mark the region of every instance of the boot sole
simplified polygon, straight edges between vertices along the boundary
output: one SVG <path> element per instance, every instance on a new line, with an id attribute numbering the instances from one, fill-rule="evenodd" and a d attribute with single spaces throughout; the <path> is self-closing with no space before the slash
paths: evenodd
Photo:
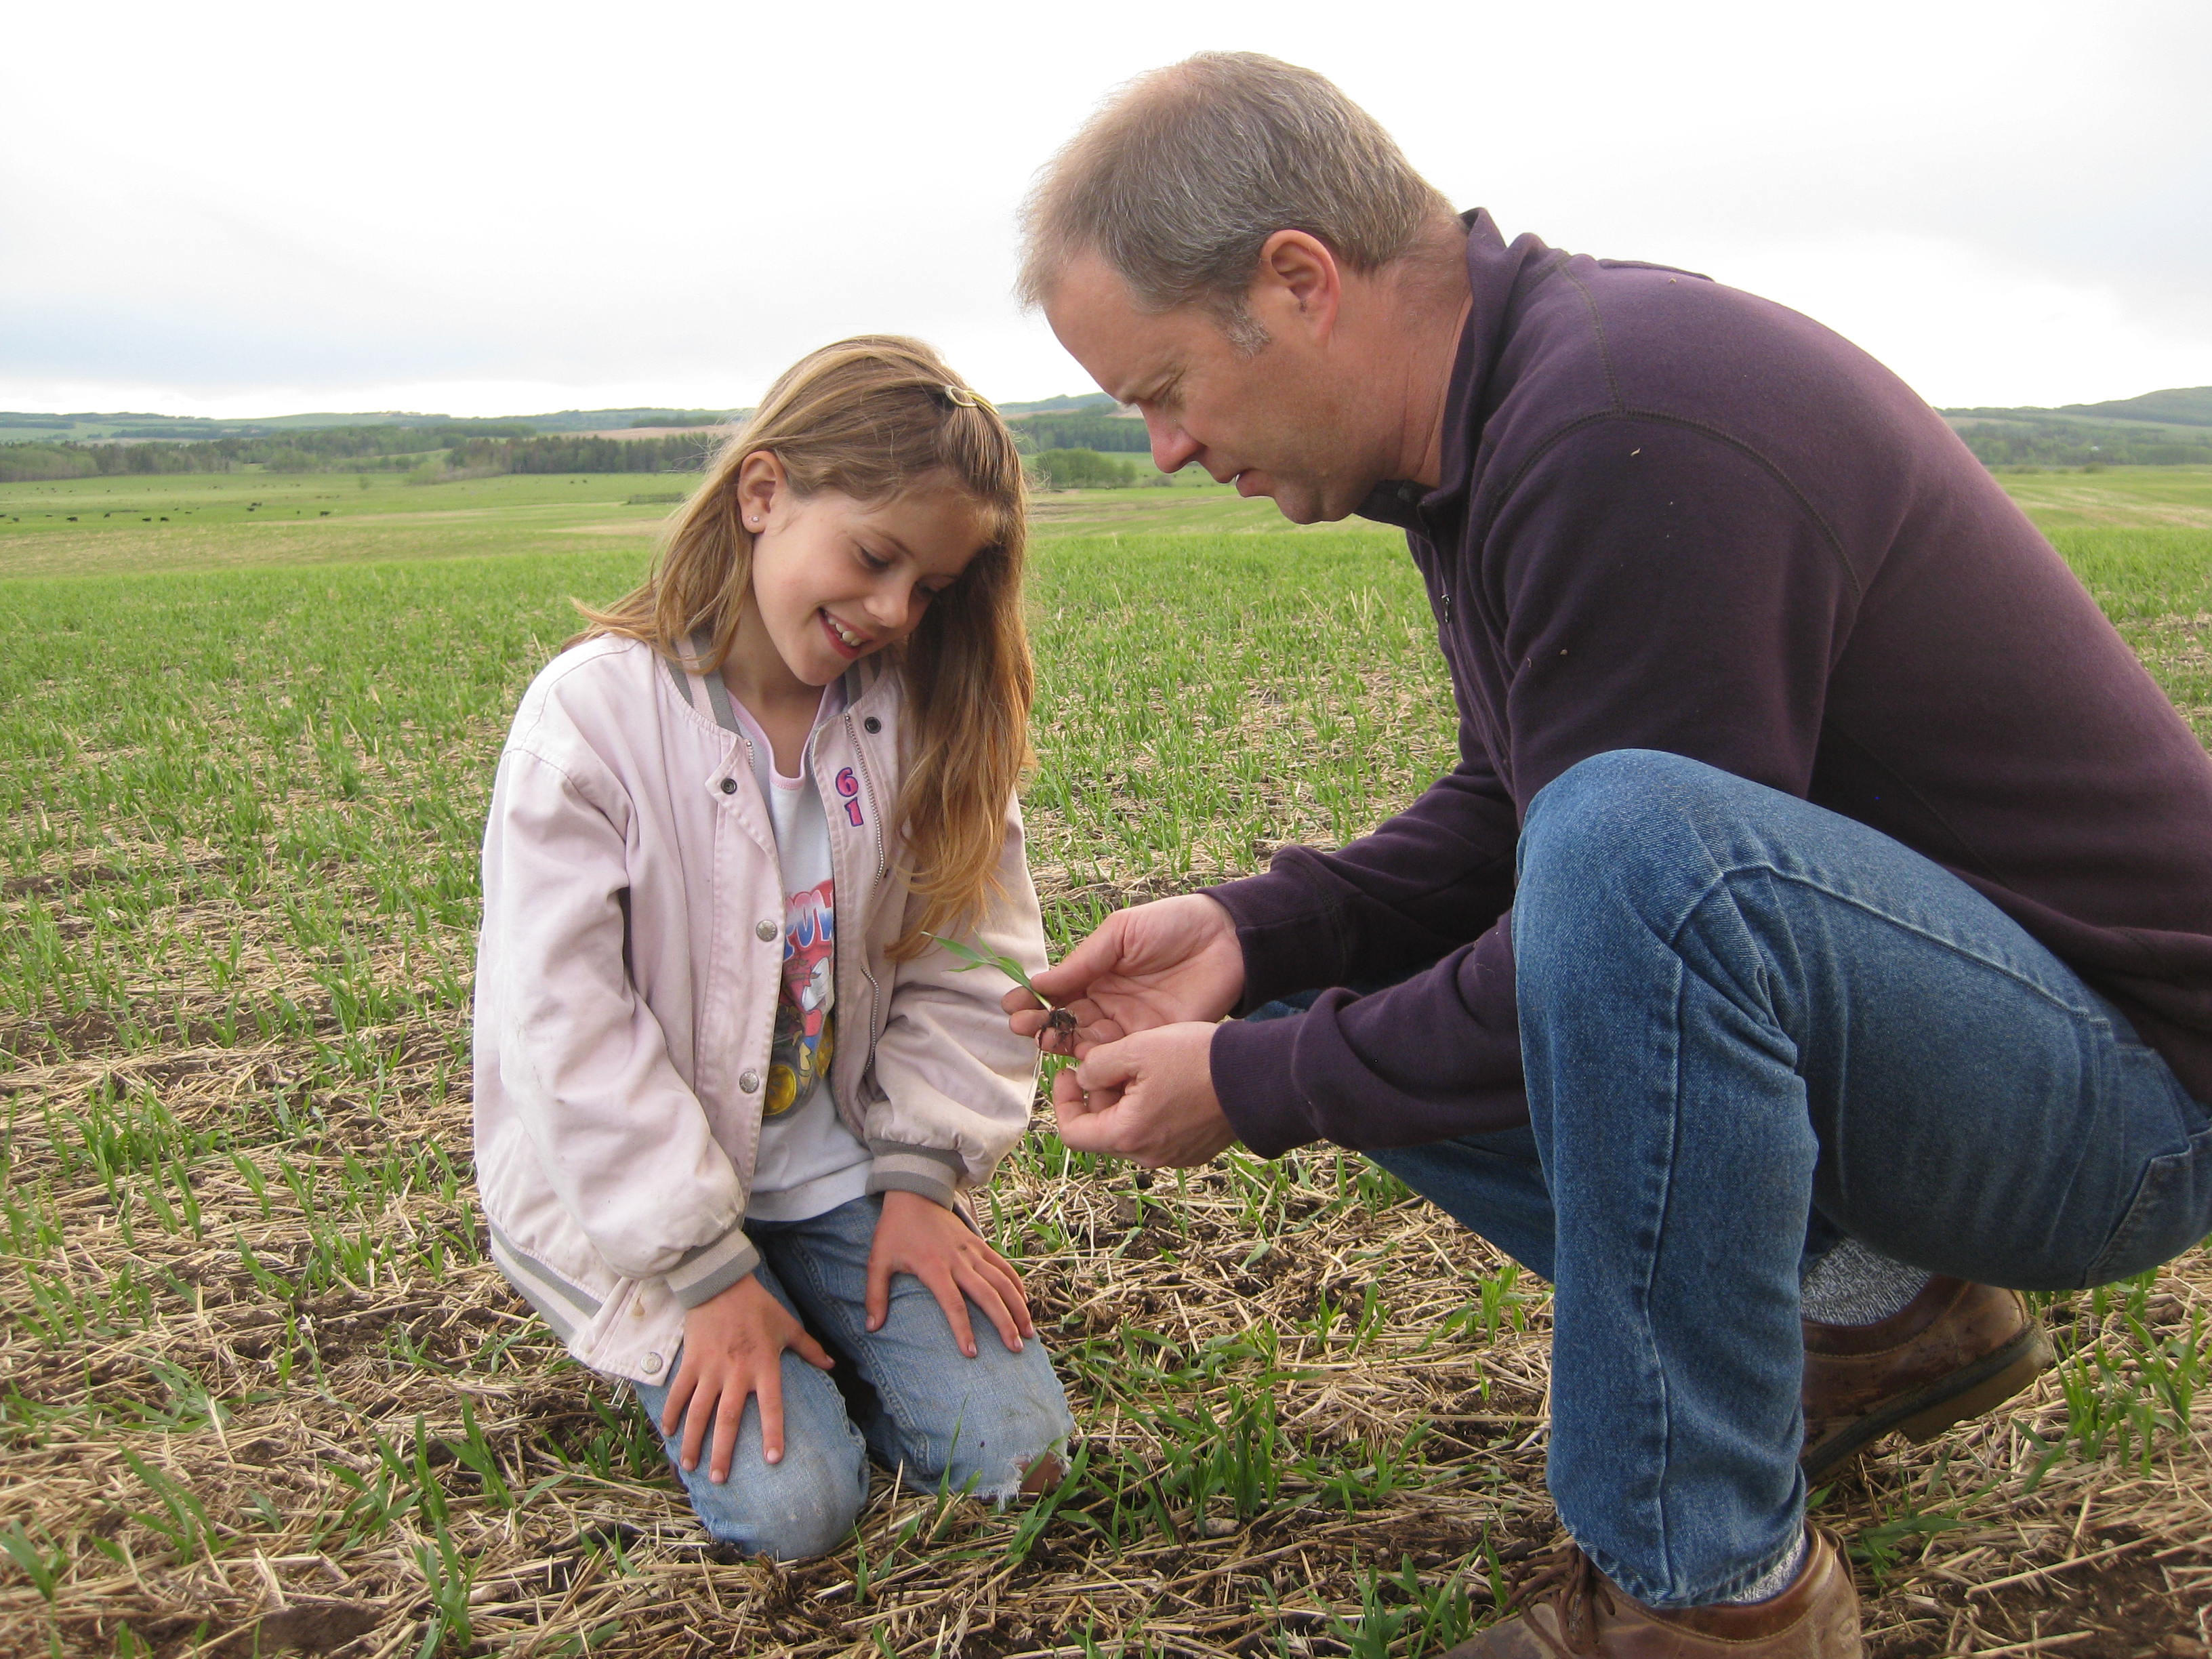
<path id="1" fill-rule="evenodd" d="M 1902 1432 L 1915 1443 L 1925 1443 L 1959 1423 L 1983 1413 L 2027 1388 L 2056 1358 L 2051 1339 L 2039 1323 L 2033 1323 L 2008 1344 L 1988 1355 L 1855 1421 L 1803 1452 L 1800 1461 L 1808 1478 L 1816 1478 L 1890 1432 Z"/>

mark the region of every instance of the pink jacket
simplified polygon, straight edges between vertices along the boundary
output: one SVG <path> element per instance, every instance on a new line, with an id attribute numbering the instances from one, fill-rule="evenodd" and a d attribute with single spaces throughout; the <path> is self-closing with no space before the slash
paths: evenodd
<path id="1" fill-rule="evenodd" d="M 475 1000 L 475 1139 L 479 1190 L 496 1261 L 584 1364 L 616 1376 L 665 1383 L 686 1310 L 737 1282 L 759 1259 L 740 1228 L 756 1163 L 782 948 L 783 894 L 771 828 L 725 690 L 634 642 L 599 639 L 562 653 L 524 696 L 498 766 L 483 855 L 484 908 Z M 904 963 L 885 958 L 911 904 L 885 817 L 899 789 L 898 677 L 866 660 L 846 677 L 847 709 L 816 738 L 813 773 L 830 817 L 836 903 L 836 1003 L 842 1024 L 829 1079 L 837 1112 L 874 1154 L 869 1191 L 913 1190 L 949 1206 L 983 1182 L 1027 1126 L 1036 1054 L 1009 1033 L 998 1005 L 1012 981 L 994 969 L 964 970 L 940 948 Z M 1038 902 L 1024 862 L 1019 810 L 1010 802 L 999 894 L 974 938 L 980 947 L 1040 970 L 1045 955 Z"/>

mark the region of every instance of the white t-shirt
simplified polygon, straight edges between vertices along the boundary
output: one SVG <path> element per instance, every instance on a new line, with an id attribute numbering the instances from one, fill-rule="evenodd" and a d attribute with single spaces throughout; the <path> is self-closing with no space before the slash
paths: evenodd
<path id="1" fill-rule="evenodd" d="M 836 1039 L 835 887 L 828 821 L 811 769 L 813 735 L 842 710 L 841 682 L 826 688 L 795 777 L 775 772 L 772 744 L 757 720 L 732 697 L 732 708 L 750 743 L 753 770 L 770 817 L 786 899 L 783 965 L 763 1108 L 759 1152 L 747 1209 L 748 1218 L 774 1221 L 806 1220 L 865 1194 L 872 1155 L 837 1116 L 828 1080 Z"/>

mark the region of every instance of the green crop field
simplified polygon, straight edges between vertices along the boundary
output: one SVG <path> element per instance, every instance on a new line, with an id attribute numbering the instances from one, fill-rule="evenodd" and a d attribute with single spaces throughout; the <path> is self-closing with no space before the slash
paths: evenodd
<path id="1" fill-rule="evenodd" d="M 674 477 L 503 477 L 447 483 L 246 474 L 0 486 L 0 1654 L 597 1653 L 1420 1656 L 1457 1640 L 1554 1527 L 1543 1492 L 1547 1291 L 1359 1158 L 1314 1148 L 1271 1164 L 1242 1156 L 1139 1189 L 1126 1169 L 1071 1155 L 1042 1130 L 1009 1162 L 985 1221 L 1024 1269 L 1079 1414 L 1081 1449 L 1058 1492 L 1006 1512 L 881 1478 L 854 1541 L 834 1558 L 785 1569 L 708 1549 L 628 1397 L 569 1364 L 489 1264 L 471 1198 L 467 1045 L 477 840 L 498 743 L 519 690 L 575 626 L 568 597 L 605 599 L 636 579 Z M 1398 538 L 1373 526 L 1298 529 L 1211 485 L 1048 495 L 1040 501 L 1033 594 L 1041 692 L 1028 812 L 1056 950 L 1113 905 L 1259 866 L 1282 841 L 1340 842 L 1370 827 L 1449 762 L 1449 702 L 1424 599 Z M 1851 1544 L 1878 1654 L 2155 1651 L 2212 1573 L 2206 1338 L 2212 1271 L 2199 1251 L 2156 1276 L 2051 1304 L 2063 1363 L 2010 1410 L 1930 1446 L 1873 1456 L 1820 1495 L 1820 1515 Z M 2212 741 L 2212 472 L 2006 475 L 2173 696 Z"/>

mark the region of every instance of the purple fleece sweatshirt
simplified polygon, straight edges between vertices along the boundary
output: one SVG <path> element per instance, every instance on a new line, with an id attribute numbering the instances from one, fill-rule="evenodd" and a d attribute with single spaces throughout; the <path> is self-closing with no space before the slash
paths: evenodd
<path id="1" fill-rule="evenodd" d="M 1561 253 L 1526 235 L 1509 246 L 1480 211 L 1468 217 L 1472 302 L 1448 393 L 1442 485 L 1384 484 L 1360 510 L 1403 528 L 1428 588 L 1458 708 L 1461 764 L 1373 834 L 1334 854 L 1285 847 L 1266 874 L 1211 889 L 1238 925 L 1249 1009 L 1290 992 L 1435 967 L 1364 999 L 1331 990 L 1302 1018 L 1220 1026 L 1210 1050 L 1214 1088 L 1243 1142 L 1268 1157 L 1319 1138 L 1356 1148 L 1395 1147 L 1525 1121 L 1510 924 L 1516 833 L 1534 795 L 1576 762 L 1617 748 L 1671 750 L 1810 800 L 1890 835 L 1969 882 L 2118 1006 L 2199 1098 L 2212 1097 L 2212 760 L 2064 563 L 1940 418 L 1881 364 L 1804 316 L 1685 271 Z"/>

